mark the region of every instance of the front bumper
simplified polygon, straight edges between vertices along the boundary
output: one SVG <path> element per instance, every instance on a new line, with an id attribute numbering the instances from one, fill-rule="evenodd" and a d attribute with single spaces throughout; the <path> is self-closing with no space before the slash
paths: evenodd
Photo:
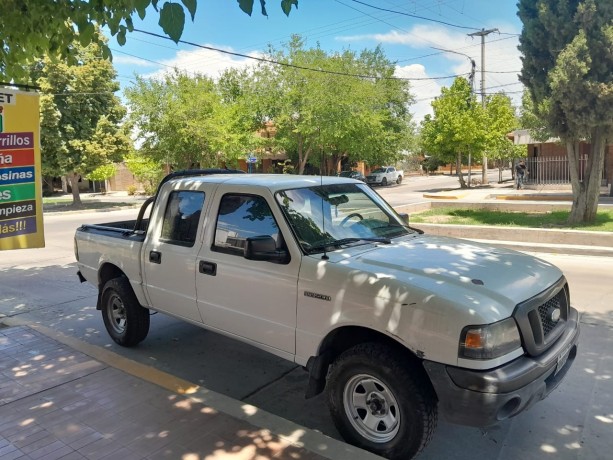
<path id="1" fill-rule="evenodd" d="M 514 416 L 527 409 L 550 394 L 564 378 L 576 356 L 580 331 L 578 313 L 574 308 L 570 308 L 566 329 L 560 338 L 546 351 L 537 357 L 523 356 L 494 370 L 480 371 L 455 367 L 429 361 L 423 363 L 439 399 L 439 414 L 449 422 L 465 425 L 485 427 Z"/>

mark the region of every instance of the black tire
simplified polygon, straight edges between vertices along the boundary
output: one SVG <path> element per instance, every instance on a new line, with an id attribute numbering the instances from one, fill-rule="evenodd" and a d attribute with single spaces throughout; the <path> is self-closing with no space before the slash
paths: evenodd
<path id="1" fill-rule="evenodd" d="M 374 343 L 364 343 L 356 346 L 342 353 L 333 364 L 327 382 L 328 397 L 330 410 L 333 420 L 340 434 L 350 443 L 387 458 L 407 460 L 412 458 L 424 449 L 431 439 L 437 422 L 436 397 L 421 365 L 417 360 L 403 359 L 389 347 Z"/>
<path id="2" fill-rule="evenodd" d="M 387 178 L 384 177 L 381 182 L 382 187 L 383 186 L 387 186 L 388 183 Z"/>
<path id="3" fill-rule="evenodd" d="M 136 345 L 146 338 L 149 330 L 150 322 L 149 310 L 141 306 L 136 297 L 128 281 L 124 276 L 107 281 L 103 288 L 101 303 L 101 310 L 105 326 L 107 331 L 113 340 L 118 344 L 127 347 L 131 347 Z"/>
<path id="4" fill-rule="evenodd" d="M 402 182 L 403 178 L 400 174 L 397 178 L 396 182 L 399 186 Z"/>

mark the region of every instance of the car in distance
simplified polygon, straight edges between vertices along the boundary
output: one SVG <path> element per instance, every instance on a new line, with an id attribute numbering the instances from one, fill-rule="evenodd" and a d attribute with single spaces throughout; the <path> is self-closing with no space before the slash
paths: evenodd
<path id="1" fill-rule="evenodd" d="M 366 182 L 370 185 L 378 185 L 385 186 L 394 183 L 400 184 L 403 179 L 403 171 L 399 170 L 392 166 L 385 166 L 376 169 L 366 176 Z"/>
<path id="2" fill-rule="evenodd" d="M 353 170 L 348 170 L 350 171 L 343 171 L 339 173 L 339 176 L 342 177 L 350 178 L 359 180 L 363 182 L 366 182 L 366 178 L 361 172 Z"/>

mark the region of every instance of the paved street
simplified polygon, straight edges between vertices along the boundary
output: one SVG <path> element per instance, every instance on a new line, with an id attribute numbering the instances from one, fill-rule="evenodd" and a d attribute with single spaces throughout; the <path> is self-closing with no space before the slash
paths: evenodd
<path id="1" fill-rule="evenodd" d="M 73 252 L 73 230 L 81 223 L 96 223 L 133 218 L 138 209 L 120 211 L 54 214 L 45 216 L 46 248 L 4 252 L 0 261 L 0 321 L 11 323 L 38 324 L 93 346 L 261 409 L 334 438 L 338 436 L 329 418 L 324 397 L 304 401 L 303 394 L 306 383 L 306 372 L 291 363 L 235 341 L 159 314 L 153 316 L 150 335 L 141 345 L 133 349 L 125 349 L 114 344 L 105 331 L 99 312 L 95 311 L 96 291 L 92 286 L 78 283 Z M 613 308 L 609 305 L 613 294 L 613 260 L 609 258 L 538 254 L 543 258 L 561 267 L 569 280 L 573 303 L 584 315 L 579 355 L 565 382 L 547 399 L 528 412 L 487 431 L 451 425 L 441 421 L 432 443 L 419 458 L 425 459 L 472 459 L 476 457 L 505 459 L 528 458 L 585 459 L 608 458 L 608 434 L 613 426 L 613 359 L 609 351 L 613 349 Z M 424 178 L 379 191 L 391 202 L 419 200 L 422 193 L 414 190 L 435 186 Z M 6 416 L 0 404 L 0 416 Z"/>

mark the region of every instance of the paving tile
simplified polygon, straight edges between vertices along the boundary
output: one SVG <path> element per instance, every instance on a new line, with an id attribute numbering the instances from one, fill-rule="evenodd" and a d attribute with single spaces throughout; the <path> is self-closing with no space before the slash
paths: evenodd
<path id="1" fill-rule="evenodd" d="M 58 440 L 53 436 L 46 431 L 46 436 L 40 438 L 36 440 L 25 445 L 20 446 L 20 448 L 26 455 L 30 455 L 30 453 L 36 451 L 52 444 Z"/>
<path id="2" fill-rule="evenodd" d="M 102 438 L 89 444 L 77 450 L 89 459 L 95 460 L 100 459 L 113 453 L 122 448 L 123 446 L 117 444 L 113 439 L 106 438 Z"/>
<path id="3" fill-rule="evenodd" d="M 85 456 L 80 453 L 76 451 L 74 451 L 64 456 L 57 460 L 85 460 L 86 458 Z M 120 460 L 122 459 L 118 459 L 116 460 Z"/>
<path id="4" fill-rule="evenodd" d="M 15 452 L 19 452 L 20 455 L 24 455 L 17 447 L 10 443 L 7 443 L 3 445 L 0 445 L 0 459 L 4 456 Z"/>
<path id="5" fill-rule="evenodd" d="M 104 438 L 102 434 L 94 430 L 91 431 L 91 432 L 71 442 L 67 443 L 76 450 L 79 450 L 92 443 Z"/>
<path id="6" fill-rule="evenodd" d="M 57 440 L 52 443 L 45 446 L 37 450 L 28 453 L 28 456 L 35 460 L 39 459 L 48 460 L 55 460 L 73 451 L 71 447 L 58 440 Z"/>
<path id="7" fill-rule="evenodd" d="M 145 458 L 138 454 L 127 448 L 120 448 L 120 449 L 106 456 L 101 458 L 101 460 L 141 460 Z"/>
<path id="8" fill-rule="evenodd" d="M 26 447 L 30 445 L 43 439 L 48 438 L 51 434 L 40 426 L 36 425 L 30 428 L 30 430 L 23 432 L 21 436 L 11 436 L 12 442 L 16 447 L 21 448 Z"/>
<path id="9" fill-rule="evenodd" d="M 17 449 L 17 450 L 12 451 L 2 455 L 0 455 L 0 460 L 29 460 L 27 456 L 21 451 Z"/>

